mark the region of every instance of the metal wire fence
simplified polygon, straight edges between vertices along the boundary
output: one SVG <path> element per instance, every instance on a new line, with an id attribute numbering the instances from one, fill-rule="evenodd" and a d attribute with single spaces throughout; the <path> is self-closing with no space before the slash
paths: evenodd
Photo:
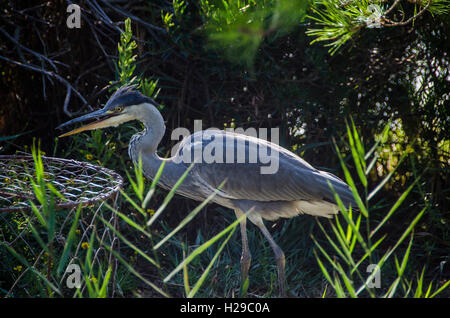
<path id="1" fill-rule="evenodd" d="M 123 186 L 123 180 L 121 176 L 115 172 L 111 170 L 85 162 L 41 156 L 44 168 L 44 181 L 58 191 L 61 196 L 49 193 L 48 197 L 53 197 L 55 201 L 54 206 L 58 209 L 71 208 L 77 206 L 81 203 L 83 206 L 90 205 L 103 201 L 113 196 Z M 38 201 L 34 193 L 31 180 L 36 178 L 33 156 L 28 155 L 0 155 L 0 212 L 15 212 L 27 210 L 31 209 L 31 202 L 38 204 Z M 49 187 L 46 191 L 51 192 Z"/>
<path id="2" fill-rule="evenodd" d="M 115 287 L 118 265 L 112 251 L 119 251 L 119 242 L 114 231 L 97 221 L 100 214 L 114 230 L 117 226 L 117 217 L 115 213 L 102 213 L 102 202 L 108 199 L 112 200 L 112 206 L 117 207 L 118 190 L 123 186 L 123 178 L 115 172 L 108 169 L 85 162 L 41 156 L 43 167 L 43 176 L 45 184 L 46 198 L 53 198 L 53 210 L 67 209 L 67 213 L 61 213 L 55 228 L 54 238 L 45 248 L 35 242 L 35 238 L 30 235 L 28 226 L 21 228 L 8 227 L 12 232 L 12 237 L 4 241 L 3 245 L 16 250 L 24 260 L 28 254 L 32 256 L 29 265 L 17 275 L 4 291 L 7 297 L 18 295 L 34 297 L 33 292 L 27 290 L 33 287 L 28 283 L 27 274 L 40 269 L 47 280 L 52 282 L 55 287 L 53 291 L 64 297 L 76 297 L 79 292 L 82 296 L 87 294 L 85 284 L 80 290 L 68 288 L 66 282 L 68 278 L 69 272 L 64 271 L 58 274 L 54 270 L 46 269 L 50 263 L 59 264 L 61 255 L 57 253 L 49 255 L 49 246 L 53 246 L 53 251 L 61 251 L 65 248 L 68 237 L 68 233 L 79 205 L 86 206 L 96 205 L 94 209 L 89 209 L 90 213 L 82 213 L 77 222 L 77 238 L 66 266 L 73 264 L 80 264 L 84 258 L 83 254 L 84 244 L 90 243 L 93 233 L 96 238 L 92 247 L 92 258 L 89 262 L 91 268 L 110 267 L 112 271 L 108 296 L 113 297 L 117 291 Z M 26 214 L 30 211 L 32 202 L 41 210 L 40 202 L 33 191 L 33 181 L 37 179 L 35 163 L 32 156 L 28 155 L 0 155 L 0 219 L 6 224 L 10 224 L 11 211 Z M 37 225 L 36 217 L 31 213 L 28 223 Z M 0 266 L 7 267 L 8 259 L 0 259 Z M 24 253 L 24 243 L 29 253 Z M 49 193 L 56 190 L 59 194 Z M 89 277 L 94 274 L 90 272 Z M 44 235 L 41 240 L 45 240 Z"/>

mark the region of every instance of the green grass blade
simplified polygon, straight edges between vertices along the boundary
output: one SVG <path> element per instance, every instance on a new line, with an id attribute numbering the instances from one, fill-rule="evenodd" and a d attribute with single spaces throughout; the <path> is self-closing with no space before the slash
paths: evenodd
<path id="1" fill-rule="evenodd" d="M 317 222 L 317 223 L 321 229 L 325 236 L 327 240 L 330 244 L 343 260 L 347 263 L 351 263 L 352 259 L 348 249 L 342 237 L 334 225 L 332 223 L 331 225 L 337 239 L 341 246 L 341 249 L 335 244 L 333 240 L 327 233 L 320 222 Z"/>
<path id="2" fill-rule="evenodd" d="M 343 238 L 346 238 L 346 235 L 341 224 L 339 220 L 339 217 L 336 216 L 334 219 L 335 219 L 336 223 L 337 230 L 339 231 L 339 235 Z"/>
<path id="3" fill-rule="evenodd" d="M 365 241 L 361 235 L 358 228 L 356 226 L 353 221 L 349 216 L 347 210 L 343 204 L 337 193 L 335 192 L 333 187 L 329 181 L 328 180 L 329 186 L 330 186 L 332 190 L 337 204 L 341 211 L 341 215 L 346 219 L 347 224 L 351 226 L 353 233 L 356 237 L 358 241 L 367 253 L 369 250 Z"/>
<path id="4" fill-rule="evenodd" d="M 433 282 L 430 282 L 430 283 L 426 292 L 424 296 L 424 298 L 429 298 L 431 291 Z"/>
<path id="5" fill-rule="evenodd" d="M 141 233 L 143 234 L 150 239 L 152 239 L 152 238 L 151 234 L 147 232 L 144 228 L 135 222 L 127 216 L 124 214 L 120 212 L 113 207 L 109 205 L 109 204 L 105 202 L 105 206 L 118 215 L 119 215 L 119 217 L 129 225 L 137 230 Z"/>
<path id="6" fill-rule="evenodd" d="M 120 192 L 125 198 L 137 211 L 143 215 L 145 215 L 145 211 L 132 199 L 121 189 L 120 188 Z"/>
<path id="7" fill-rule="evenodd" d="M 363 142 L 362 144 L 361 139 L 358 132 L 356 128 L 356 126 L 352 118 L 351 119 L 352 127 L 354 139 L 355 140 L 356 148 L 357 148 L 361 164 L 362 164 L 362 168 L 365 169 L 366 168 L 365 157 L 365 152 Z"/>
<path id="8" fill-rule="evenodd" d="M 164 210 L 175 194 L 178 188 L 184 180 L 192 168 L 194 164 L 191 164 L 186 170 L 180 178 L 175 184 L 169 193 L 168 193 L 163 202 L 160 206 L 155 213 L 146 224 L 147 226 L 151 226 L 153 223 L 159 216 Z"/>
<path id="9" fill-rule="evenodd" d="M 338 155 L 341 166 L 344 172 L 345 177 L 347 182 L 350 187 L 355 201 L 356 201 L 357 205 L 361 212 L 366 218 L 368 217 L 368 213 L 367 209 L 362 201 L 352 177 L 348 169 L 345 164 L 345 162 L 340 151 L 335 142 L 334 141 L 335 148 Z M 331 185 L 332 184 L 328 181 L 329 185 Z M 333 188 L 333 192 L 335 192 L 334 190 Z"/>
<path id="10" fill-rule="evenodd" d="M 166 162 L 167 161 L 163 160 L 153 180 L 151 185 L 151 189 L 155 188 L 157 184 L 164 169 Z"/>
<path id="11" fill-rule="evenodd" d="M 380 261 L 382 265 L 383 264 L 385 260 L 389 258 L 390 256 L 398 247 L 411 232 L 415 226 L 427 209 L 427 207 L 424 207 L 414 219 L 407 228 L 392 249 L 391 249 L 384 255 Z"/>
<path id="12" fill-rule="evenodd" d="M 403 202 L 406 198 L 415 185 L 420 179 L 420 177 L 418 177 L 402 194 L 391 208 L 387 214 L 374 230 L 370 233 L 370 237 L 371 237 L 389 220 L 392 215 L 398 208 Z"/>
<path id="13" fill-rule="evenodd" d="M 63 251 L 61 255 L 61 256 L 57 270 L 57 275 L 61 274 L 67 262 L 67 261 L 75 236 L 76 229 L 78 224 L 78 220 L 82 209 L 82 205 L 80 203 L 78 207 L 79 208 L 77 208 L 73 222 L 68 234 Z"/>
<path id="14" fill-rule="evenodd" d="M 93 266 L 92 259 L 93 247 L 95 235 L 95 231 L 92 231 L 90 239 L 88 248 L 86 253 L 85 262 L 85 273 L 87 277 L 91 277 L 93 272 Z"/>
<path id="15" fill-rule="evenodd" d="M 335 281 L 334 279 L 335 285 L 335 290 L 338 298 L 347 298 L 345 292 L 342 287 L 342 285 L 340 281 L 339 277 L 335 272 Z"/>
<path id="16" fill-rule="evenodd" d="M 413 230 L 414 227 L 420 219 L 427 208 L 425 207 L 419 213 L 410 224 L 406 230 L 404 232 L 393 248 L 392 248 L 385 253 L 377 264 L 377 266 L 381 269 L 384 263 L 389 259 L 392 254 L 404 240 L 409 233 Z M 368 282 L 372 279 L 375 272 L 369 276 L 369 277 L 364 285 L 360 287 L 356 293 L 357 295 L 363 290 L 367 287 L 367 282 Z"/>
<path id="17" fill-rule="evenodd" d="M 370 162 L 367 167 L 365 171 L 365 174 L 368 175 L 375 165 L 375 164 L 377 161 L 379 157 L 379 155 L 377 152 Z"/>
<path id="18" fill-rule="evenodd" d="M 418 283 L 416 291 L 414 295 L 414 298 L 421 298 L 423 293 L 423 281 L 425 269 L 425 267 L 423 267 L 420 277 L 417 278 L 417 281 Z"/>
<path id="19" fill-rule="evenodd" d="M 401 279 L 398 276 L 391 285 L 386 293 L 383 297 L 384 298 L 393 298 L 394 296 Z"/>
<path id="20" fill-rule="evenodd" d="M 32 221 L 24 214 L 25 217 L 27 221 L 27 223 L 32 232 L 32 234 L 38 243 L 42 248 L 42 249 L 48 253 L 49 251 L 48 246 L 43 240 L 36 229 L 32 224 Z"/>
<path id="21" fill-rule="evenodd" d="M 448 288 L 450 284 L 450 280 L 449 280 L 435 292 L 429 297 L 432 298 L 433 298 L 443 291 L 447 288 Z"/>
<path id="22" fill-rule="evenodd" d="M 334 282 L 331 278 L 327 270 L 317 254 L 318 253 L 314 250 L 313 252 L 319 266 L 321 270 L 328 282 L 332 285 L 333 289 L 336 289 L 334 283 Z"/>
<path id="23" fill-rule="evenodd" d="M 323 248 L 319 243 L 317 240 L 315 240 L 313 235 L 311 235 L 312 238 L 315 244 L 319 250 L 322 254 L 333 267 L 336 271 L 341 272 L 341 268 L 337 265 L 335 261 L 333 261 L 331 257 L 329 255 Z"/>
<path id="24" fill-rule="evenodd" d="M 182 220 L 174 230 L 173 230 L 154 246 L 155 251 L 156 250 L 160 247 L 175 234 L 193 219 L 210 200 L 218 193 L 223 186 L 225 182 L 224 180 L 214 192 L 210 195 L 199 205 Z"/>
<path id="25" fill-rule="evenodd" d="M 365 259 L 371 255 L 376 248 L 387 236 L 387 234 L 386 234 L 382 237 L 370 247 L 369 251 L 367 251 L 355 265 L 355 267 L 351 270 L 350 274 L 352 274 L 356 271 L 359 266 Z"/>
<path id="26" fill-rule="evenodd" d="M 135 276 L 147 285 L 154 289 L 156 291 L 160 294 L 165 297 L 170 297 L 169 295 L 153 283 L 149 281 L 137 272 L 120 254 L 113 250 L 110 246 L 103 242 L 103 246 L 119 260 L 119 262 L 123 264 L 126 268 L 129 271 Z"/>
<path id="27" fill-rule="evenodd" d="M 413 232 L 411 232 L 411 237 L 407 250 L 406 250 L 402 260 L 402 263 L 399 269 L 398 270 L 398 276 L 401 278 L 406 268 L 407 263 L 409 258 L 410 253 L 414 237 Z"/>
<path id="28" fill-rule="evenodd" d="M 384 296 L 383 298 L 393 298 L 397 289 L 398 286 L 400 282 L 400 277 L 397 277 L 389 288 L 387 292 Z"/>
<path id="29" fill-rule="evenodd" d="M 246 216 L 246 214 L 243 214 L 227 227 L 219 233 L 209 240 L 198 247 L 185 259 L 168 275 L 164 278 L 164 282 L 167 282 L 187 264 L 188 264 L 196 257 L 213 244 L 219 239 L 230 231 L 234 229 Z"/>
<path id="30" fill-rule="evenodd" d="M 340 264 L 338 264 L 338 266 L 340 269 L 339 274 L 340 272 L 340 276 L 344 282 L 344 284 L 351 298 L 357 298 L 354 287 L 352 282 L 346 274 Z"/>
<path id="31" fill-rule="evenodd" d="M 347 123 L 347 132 L 351 151 L 352 155 L 358 175 L 364 187 L 367 187 L 367 181 L 365 173 L 365 163 L 362 162 L 361 159 L 359 152 L 355 143 L 355 141 L 349 126 Z"/>
<path id="32" fill-rule="evenodd" d="M 212 259 L 203 273 L 188 295 L 187 294 L 187 298 L 191 298 L 194 297 L 197 292 L 204 282 L 208 275 L 213 265 L 219 256 L 225 246 L 234 233 L 236 228 L 235 226 L 230 232 L 227 238 L 224 240 Z"/>
<path id="33" fill-rule="evenodd" d="M 114 232 L 114 233 L 119 239 L 133 250 L 144 258 L 158 268 L 161 266 L 154 260 L 150 257 L 144 252 L 123 236 L 117 229 L 101 216 L 98 216 L 100 219 L 110 230 Z"/>
<path id="34" fill-rule="evenodd" d="M 41 224 L 43 226 L 46 228 L 48 228 L 48 226 L 47 222 L 43 216 L 40 212 L 36 205 L 31 201 L 29 201 L 31 207 L 34 214 L 38 220 Z"/>
<path id="35" fill-rule="evenodd" d="M 51 193 L 55 194 L 55 195 L 63 201 L 68 201 L 66 197 L 65 197 L 50 183 L 46 183 L 46 186 L 50 189 Z"/>
<path id="36" fill-rule="evenodd" d="M 408 153 L 406 151 L 401 157 L 399 160 L 397 165 L 396 166 L 372 191 L 368 194 L 367 199 L 369 201 L 378 193 L 391 178 L 401 164 L 403 160 L 407 157 Z"/>
<path id="37" fill-rule="evenodd" d="M 35 268 L 30 264 L 28 262 L 25 258 L 16 252 L 14 248 L 13 248 L 1 241 L 0 240 L 0 245 L 2 245 L 17 259 L 25 266 L 44 281 L 46 285 L 59 295 L 63 297 L 63 295 L 60 290 L 41 273 Z"/>
<path id="38" fill-rule="evenodd" d="M 349 247 L 350 253 L 352 253 L 355 247 L 357 239 L 357 237 L 356 235 L 352 235 L 351 242 Z M 358 216 L 356 224 L 357 229 L 359 230 L 361 223 L 362 218 L 362 214 L 360 213 Z M 349 229 L 351 232 L 351 228 L 349 225 Z"/>
<path id="39" fill-rule="evenodd" d="M 111 275 L 112 269 L 112 265 L 108 266 L 108 269 L 103 280 L 102 286 L 101 287 L 99 291 L 99 297 L 102 298 L 106 298 L 107 296 L 107 288 Z"/>
<path id="40" fill-rule="evenodd" d="M 185 291 L 185 295 L 187 296 L 190 292 L 190 286 L 189 281 L 188 268 L 186 264 L 185 265 L 183 268 L 183 280 Z M 185 246 L 183 243 L 183 260 L 186 256 L 186 253 Z"/>
<path id="41" fill-rule="evenodd" d="M 247 276 L 239 291 L 239 297 L 241 298 L 246 297 L 248 291 L 249 283 L 249 277 L 247 274 Z"/>

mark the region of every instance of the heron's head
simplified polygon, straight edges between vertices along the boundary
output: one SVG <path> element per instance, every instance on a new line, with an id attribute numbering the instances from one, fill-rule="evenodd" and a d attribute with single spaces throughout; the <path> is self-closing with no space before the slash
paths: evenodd
<path id="1" fill-rule="evenodd" d="M 93 120 L 95 121 L 58 136 L 63 137 L 76 134 L 83 131 L 104 128 L 113 126 L 115 127 L 121 124 L 132 120 L 139 119 L 144 107 L 149 104 L 152 105 L 156 105 L 155 101 L 135 90 L 136 85 L 126 85 L 119 88 L 110 98 L 104 107 L 101 109 L 66 122 L 56 128 L 62 128 L 68 125 L 84 121 Z"/>

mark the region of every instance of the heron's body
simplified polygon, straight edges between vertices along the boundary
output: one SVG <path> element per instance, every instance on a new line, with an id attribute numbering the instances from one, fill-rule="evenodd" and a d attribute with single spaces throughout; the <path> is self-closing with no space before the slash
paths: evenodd
<path id="1" fill-rule="evenodd" d="M 352 200 L 351 192 L 345 183 L 331 174 L 316 169 L 295 154 L 275 144 L 257 138 L 235 133 L 217 130 L 200 131 L 183 139 L 175 155 L 171 158 L 163 159 L 158 156 L 152 146 L 145 142 L 145 139 L 158 141 L 150 136 L 155 133 L 149 128 L 143 132 L 134 135 L 129 146 L 130 157 L 137 163 L 139 154 L 146 159 L 142 161 L 144 174 L 152 180 L 164 160 L 165 166 L 158 184 L 167 189 L 171 189 L 178 180 L 195 160 L 192 155 L 185 161 L 184 153 L 194 154 L 196 148 L 200 148 L 199 154 L 216 138 L 223 140 L 224 147 L 234 144 L 235 156 L 231 162 L 226 161 L 226 148 L 222 153 L 224 158 L 219 162 L 207 163 L 203 161 L 195 163 L 178 189 L 177 193 L 195 200 L 202 201 L 214 192 L 226 178 L 225 183 L 211 201 L 232 209 L 240 209 L 246 211 L 253 207 L 254 213 L 268 220 L 275 220 L 282 216 L 288 218 L 302 214 L 308 214 L 326 217 L 331 217 L 337 210 L 334 200 L 333 193 L 328 184 L 329 181 L 344 202 Z M 278 171 L 273 174 L 261 174 L 261 167 L 265 165 L 258 160 L 256 163 L 238 163 L 237 154 L 241 150 L 248 162 L 251 148 L 263 143 L 272 155 L 278 156 L 279 164 Z M 240 145 L 244 150 L 237 149 Z"/>
<path id="2" fill-rule="evenodd" d="M 212 194 L 225 179 L 226 181 L 211 201 L 234 210 L 237 217 L 247 212 L 247 218 L 261 229 L 274 251 L 277 262 L 281 293 L 285 294 L 284 279 L 284 254 L 272 238 L 261 219 L 275 220 L 281 217 L 289 218 L 302 214 L 330 217 L 338 211 L 330 185 L 339 196 L 345 205 L 354 204 L 352 193 L 344 182 L 332 174 L 315 169 L 308 163 L 293 153 L 273 143 L 257 138 L 235 133 L 216 130 L 208 130 L 197 132 L 183 139 L 173 157 L 166 159 L 159 158 L 157 149 L 165 131 L 164 120 L 154 105 L 154 101 L 132 90 L 132 87 L 125 86 L 118 90 L 110 99 L 103 110 L 94 113 L 66 123 L 107 115 L 107 119 L 75 130 L 64 135 L 76 133 L 83 130 L 100 128 L 119 124 L 134 119 L 142 121 L 146 130 L 133 136 L 129 145 L 129 155 L 136 164 L 141 156 L 144 175 L 153 180 L 162 162 L 165 161 L 164 169 L 158 181 L 158 185 L 170 190 L 194 161 L 193 166 L 177 190 L 179 194 L 192 199 L 202 201 Z M 246 218 L 241 223 L 241 230 L 243 249 L 241 261 L 242 277 L 246 280 L 250 264 L 250 252 L 248 246 L 246 231 Z M 251 153 L 259 153 L 260 148 L 278 161 L 276 172 L 262 174 L 260 169 L 268 164 L 258 156 L 254 161 L 249 161 Z M 211 143 L 218 140 L 222 142 L 215 145 L 215 161 L 200 160 L 193 154 L 202 153 L 208 148 L 211 152 Z M 244 161 L 237 159 L 238 154 L 245 154 Z M 119 113 L 116 104 L 125 106 Z M 217 148 L 218 144 L 222 149 Z"/>

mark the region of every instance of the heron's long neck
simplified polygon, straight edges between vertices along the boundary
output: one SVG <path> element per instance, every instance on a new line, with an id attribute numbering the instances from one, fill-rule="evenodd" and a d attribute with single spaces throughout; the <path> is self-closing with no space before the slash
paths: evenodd
<path id="1" fill-rule="evenodd" d="M 139 112 L 136 117 L 145 125 L 145 130 L 133 136 L 129 145 L 129 155 L 135 163 L 138 163 L 139 155 L 141 155 L 144 166 L 149 172 L 153 174 L 153 171 L 158 169 L 162 159 L 157 155 L 156 151 L 165 131 L 165 127 L 163 118 L 158 110 L 153 105 L 145 104 L 145 107 L 140 107 Z"/>
<path id="2" fill-rule="evenodd" d="M 160 158 L 157 154 L 157 148 L 164 134 L 165 130 L 164 120 L 158 110 L 153 106 L 149 104 L 145 104 L 145 107 L 140 107 L 139 113 L 136 117 L 143 122 L 146 128 L 145 130 L 133 136 L 129 145 L 129 154 L 135 164 L 138 164 L 139 160 L 139 156 L 141 156 L 143 171 L 146 176 L 153 179 L 164 160 L 165 162 L 165 167 L 163 172 L 159 179 L 159 185 L 169 189 L 174 185 L 184 172 L 185 170 L 184 166 L 172 162 L 172 158 L 164 159 Z"/>
<path id="3" fill-rule="evenodd" d="M 158 110 L 154 106 L 149 104 L 145 104 L 145 107 L 142 108 L 142 112 L 140 115 L 142 121 L 146 128 L 141 138 L 142 150 L 148 153 L 156 153 L 158 146 L 164 135 L 165 129 L 164 121 L 162 116 Z"/>
<path id="4" fill-rule="evenodd" d="M 158 171 L 164 160 L 165 162 L 164 171 L 161 175 L 158 181 L 158 184 L 163 187 L 169 189 L 175 184 L 182 175 L 186 169 L 184 166 L 172 162 L 172 158 L 164 159 L 160 158 L 156 152 L 159 143 L 164 135 L 165 128 L 164 124 L 164 120 L 158 110 L 153 105 L 145 104 L 145 107 L 140 107 L 139 112 L 136 116 L 139 120 L 143 122 L 145 126 L 145 130 L 138 133 L 132 137 L 128 149 L 131 158 L 136 165 L 139 161 L 139 156 L 141 156 L 143 171 L 146 177 L 153 179 Z"/>

